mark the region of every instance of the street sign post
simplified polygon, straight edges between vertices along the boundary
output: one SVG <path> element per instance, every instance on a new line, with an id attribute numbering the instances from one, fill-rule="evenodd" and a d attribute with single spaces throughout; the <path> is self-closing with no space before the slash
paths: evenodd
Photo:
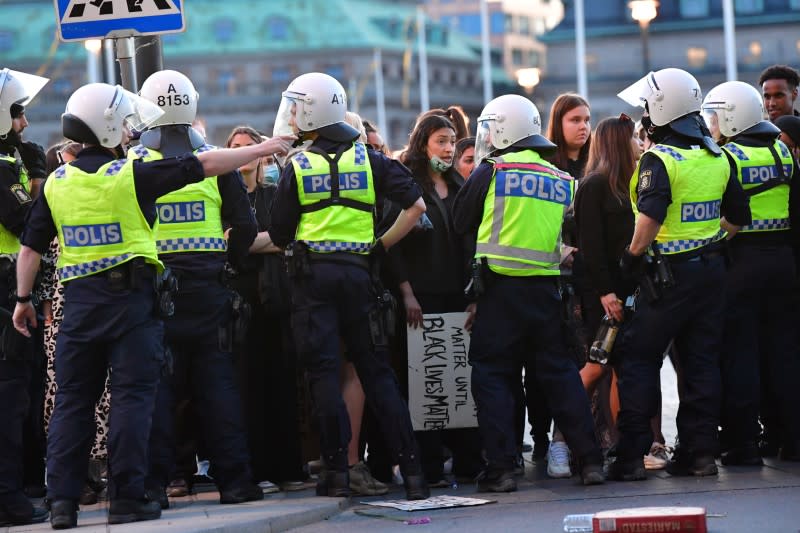
<path id="1" fill-rule="evenodd" d="M 185 25 L 183 8 L 184 0 L 54 0 L 60 40 L 65 41 L 78 41 L 95 38 L 117 38 L 180 32 L 184 31 Z"/>

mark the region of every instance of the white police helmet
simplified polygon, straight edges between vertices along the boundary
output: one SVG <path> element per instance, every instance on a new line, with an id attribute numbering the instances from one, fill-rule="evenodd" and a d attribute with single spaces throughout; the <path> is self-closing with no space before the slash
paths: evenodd
<path id="1" fill-rule="evenodd" d="M 190 79 L 180 72 L 173 70 L 163 70 L 154 73 L 147 78 L 142 85 L 139 94 L 160 107 L 165 113 L 158 119 L 149 126 L 154 127 L 169 125 L 191 125 L 196 118 L 197 104 L 199 97 Z"/>
<path id="2" fill-rule="evenodd" d="M 675 68 L 666 68 L 649 74 L 619 93 L 618 97 L 634 107 L 645 107 L 653 125 L 658 126 L 664 126 L 677 119 L 691 113 L 700 111 L 702 100 L 702 92 L 696 79 L 689 73 L 683 70 Z"/>
<path id="3" fill-rule="evenodd" d="M 779 129 L 771 123 L 765 120 L 765 113 L 763 101 L 761 95 L 753 86 L 741 81 L 729 81 L 721 84 L 713 88 L 706 96 L 702 104 L 702 113 L 705 120 L 714 137 L 718 138 L 720 134 L 726 137 L 733 137 L 758 125 L 758 133 L 772 133 L 776 136 L 780 133 Z"/>
<path id="4" fill-rule="evenodd" d="M 323 73 L 314 72 L 301 75 L 293 80 L 282 94 L 282 100 L 277 115 L 273 132 L 274 136 L 287 135 L 295 135 L 306 132 L 317 132 L 321 136 L 337 142 L 345 142 L 355 140 L 360 135 L 357 130 L 345 122 L 345 114 L 347 107 L 346 95 L 343 87 L 335 78 Z"/>
<path id="5" fill-rule="evenodd" d="M 142 131 L 165 113 L 157 105 L 120 87 L 102 83 L 91 83 L 78 88 L 69 98 L 62 119 L 62 128 L 64 136 L 74 141 L 102 146 L 108 148 L 113 148 L 121 144 L 123 137 L 123 131 L 126 127 Z"/>
<path id="6" fill-rule="evenodd" d="M 6 135 L 12 128 L 11 106 L 15 104 L 22 106 L 27 105 L 49 81 L 49 79 L 5 68 L 0 71 L 0 135 Z"/>
<path id="7" fill-rule="evenodd" d="M 510 94 L 497 97 L 491 101 L 485 106 L 477 120 L 477 127 L 475 151 L 475 159 L 479 162 L 494 151 L 512 146 L 528 147 L 543 151 L 552 151 L 557 147 L 547 139 L 541 135 L 541 119 L 537 107 L 528 99 L 519 95 Z"/>

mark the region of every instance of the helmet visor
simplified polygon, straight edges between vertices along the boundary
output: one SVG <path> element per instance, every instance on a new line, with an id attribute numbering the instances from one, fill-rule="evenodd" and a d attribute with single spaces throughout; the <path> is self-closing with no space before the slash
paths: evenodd
<path id="1" fill-rule="evenodd" d="M 489 122 L 495 119 L 484 119 L 481 117 L 478 122 L 477 128 L 474 157 L 476 166 L 495 149 L 492 142 L 491 128 Z"/>
<path id="2" fill-rule="evenodd" d="M 644 103 L 649 96 L 658 89 L 653 71 L 616 95 L 621 99 L 633 107 L 644 107 Z"/>
<path id="3" fill-rule="evenodd" d="M 140 132 L 145 130 L 151 124 L 164 114 L 164 111 L 156 104 L 144 98 L 124 89 L 120 86 L 116 86 L 116 90 L 109 106 L 105 111 L 106 116 L 110 117 L 115 115 L 121 118 L 129 128 Z"/>
<path id="4" fill-rule="evenodd" d="M 33 99 L 50 80 L 46 78 L 9 69 L 2 69 L 0 72 L 0 101 L 4 101 L 4 91 L 14 91 L 13 101 L 6 102 L 5 105 L 18 104 L 24 106 L 28 105 Z"/>
<path id="5" fill-rule="evenodd" d="M 299 132 L 296 122 L 297 103 L 294 98 L 286 96 L 285 92 L 277 113 L 273 130 L 273 136 L 278 136 L 297 135 Z"/>
<path id="6" fill-rule="evenodd" d="M 721 134 L 719 121 L 720 117 L 715 107 L 707 107 L 703 106 L 701 113 L 706 125 L 711 133 L 713 138 L 718 141 L 720 138 Z"/>

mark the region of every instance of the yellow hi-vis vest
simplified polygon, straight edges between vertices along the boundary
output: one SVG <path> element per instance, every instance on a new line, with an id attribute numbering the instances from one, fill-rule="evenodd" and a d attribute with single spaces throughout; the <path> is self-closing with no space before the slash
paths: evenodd
<path id="1" fill-rule="evenodd" d="M 20 247 L 19 238 L 0 224 L 0 254 L 18 254 Z M 26 193 L 30 193 L 30 181 L 26 169 L 20 165 L 19 167 L 19 182 Z M 7 155 L 0 155 L 0 161 L 5 161 L 13 167 L 17 169 L 17 162 L 15 158 Z M 16 185 L 11 186 L 16 188 Z"/>
<path id="2" fill-rule="evenodd" d="M 789 208 L 789 183 L 787 182 L 754 194 L 748 198 L 752 215 L 752 224 L 741 227 L 740 232 L 750 233 L 786 230 L 790 229 Z M 731 142 L 723 147 L 732 157 L 736 165 L 738 178 L 746 192 L 772 180 L 777 180 L 781 178 L 775 159 L 768 147 L 750 147 Z M 776 140 L 774 146 L 775 152 L 779 154 L 786 181 L 791 180 L 793 172 L 793 159 L 787 147 L 780 140 Z"/>
<path id="3" fill-rule="evenodd" d="M 138 257 L 143 257 L 147 263 L 155 265 L 160 272 L 164 265 L 159 261 L 155 243 L 155 231 L 148 223 L 137 202 L 132 161 L 121 158 L 101 166 L 95 173 L 87 173 L 70 164 L 63 165 L 52 173 L 43 190 L 59 235 L 60 255 L 57 264 L 62 282 L 95 274 L 117 266 Z"/>
<path id="4" fill-rule="evenodd" d="M 156 233 L 156 242 L 159 254 L 183 252 L 225 252 L 228 244 L 224 238 L 221 213 L 222 200 L 219 190 L 217 177 L 213 176 L 196 183 L 192 183 L 159 198 L 156 204 L 159 222 Z M 129 159 L 140 159 L 147 161 L 163 159 L 161 152 L 139 145 L 130 150 L 128 154 Z M 204 145 L 195 151 L 195 154 L 215 149 L 212 145 Z"/>
<path id="5" fill-rule="evenodd" d="M 661 159 L 667 171 L 671 190 L 672 202 L 668 207 L 665 219 L 656 238 L 660 252 L 667 254 L 675 254 L 698 249 L 724 238 L 725 234 L 720 227 L 720 210 L 722 197 L 730 177 L 730 169 L 727 158 L 715 156 L 703 148 L 685 149 L 659 144 L 647 151 Z M 634 212 L 638 218 L 637 204 L 639 183 L 641 178 L 639 164 L 630 183 L 630 194 Z"/>
<path id="6" fill-rule="evenodd" d="M 574 195 L 575 183 L 570 175 L 559 170 L 531 149 L 505 154 L 500 158 L 489 160 L 494 166 L 494 172 L 485 200 L 482 220 L 478 231 L 476 253 L 476 258 L 486 257 L 490 269 L 499 274 L 510 276 L 559 276 L 561 228 L 565 212 Z"/>
<path id="7" fill-rule="evenodd" d="M 305 151 L 293 156 L 291 160 L 295 173 L 301 213 L 295 239 L 304 243 L 314 252 L 347 252 L 367 254 L 374 240 L 373 210 L 375 202 L 374 180 L 365 145 L 357 142 L 342 154 L 338 161 L 338 184 L 332 183 L 330 165 L 322 155 L 309 151 Z"/>

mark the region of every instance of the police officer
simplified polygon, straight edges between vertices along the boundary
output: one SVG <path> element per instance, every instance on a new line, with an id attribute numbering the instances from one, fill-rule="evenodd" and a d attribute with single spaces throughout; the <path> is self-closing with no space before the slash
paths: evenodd
<path id="1" fill-rule="evenodd" d="M 32 203 L 30 192 L 30 179 L 44 177 L 44 155 L 40 147 L 34 143 L 22 141 L 22 132 L 28 124 L 24 108 L 47 82 L 47 79 L 3 68 L 0 72 L 0 308 L 3 315 L 0 319 L 1 340 L 0 354 L 0 427 L 4 428 L 0 444 L 0 525 L 39 523 L 47 519 L 47 511 L 33 506 L 23 492 L 23 423 L 30 407 L 28 386 L 31 376 L 34 353 L 34 346 L 11 327 L 10 315 L 15 283 L 14 265 L 20 247 L 19 236 L 23 229 L 25 218 Z M 17 151 L 22 159 L 22 164 L 16 159 Z"/>
<path id="2" fill-rule="evenodd" d="M 781 456 L 791 460 L 800 460 L 800 413 L 795 379 L 800 373 L 800 362 L 795 330 L 796 314 L 790 289 L 795 282 L 795 262 L 792 250 L 792 228 L 797 229 L 800 187 L 793 178 L 794 162 L 788 147 L 777 138 L 781 132 L 777 126 L 763 119 L 765 112 L 761 96 L 755 88 L 745 82 L 731 81 L 717 86 L 708 93 L 702 105 L 703 113 L 710 130 L 730 160 L 732 173 L 737 177 L 750 201 L 753 222 L 742 228 L 730 242 L 731 265 L 726 278 L 726 304 L 722 367 L 723 401 L 722 422 L 724 451 L 721 462 L 726 465 L 762 465 L 758 446 L 760 379 L 777 399 L 776 405 L 786 434 Z M 759 377 L 760 359 L 770 372 Z"/>
<path id="3" fill-rule="evenodd" d="M 562 219 L 574 193 L 574 179 L 542 159 L 556 147 L 542 135 L 539 111 L 530 100 L 518 95 L 503 95 L 487 103 L 478 119 L 475 158 L 480 162 L 455 199 L 454 224 L 456 232 L 476 238 L 475 266 L 480 272 L 473 280 L 473 286 L 479 286 L 468 323 L 472 328 L 469 358 L 472 369 L 472 389 L 478 411 L 478 421 L 488 463 L 478 485 L 478 491 L 508 492 L 517 490 L 513 472 L 517 452 L 514 414 L 515 394 L 521 380 L 521 368 L 535 369 L 557 424 L 563 430 L 568 444 L 579 461 L 583 484 L 603 484 L 602 457 L 595 435 L 589 403 L 574 362 L 567 354 L 558 284 Z"/>
<path id="4" fill-rule="evenodd" d="M 702 97 L 696 78 L 681 69 L 668 68 L 649 74 L 618 95 L 629 104 L 645 108 L 642 121 L 655 145 L 642 156 L 631 182 L 631 196 L 636 218 L 634 234 L 620 261 L 623 273 L 641 280 L 635 311 L 618 343 L 620 411 L 618 421 L 619 437 L 616 462 L 611 465 L 609 477 L 623 481 L 647 479 L 642 457 L 648 453 L 652 439 L 650 420 L 658 411 L 660 366 L 666 347 L 673 338 L 685 381 L 677 422 L 680 445 L 666 470 L 674 475 L 716 475 L 715 459 L 721 397 L 720 366 L 724 303 L 723 294 L 725 267 L 722 249 L 725 236 L 720 226 L 731 235 L 751 220 L 747 200 L 719 147 L 715 144 L 699 113 Z"/>
<path id="5" fill-rule="evenodd" d="M 232 306 L 234 295 L 223 283 L 223 270 L 227 257 L 235 264 L 240 264 L 257 237 L 257 227 L 238 171 L 212 176 L 161 197 L 157 202 L 159 224 L 156 234 L 159 257 L 177 279 L 174 315 L 165 319 L 165 337 L 173 358 L 173 373 L 161 382 L 151 436 L 151 457 L 149 487 L 165 509 L 168 505 L 164 488 L 171 479 L 174 462 L 174 424 L 175 396 L 184 404 L 188 400 L 197 411 L 197 418 L 204 421 L 201 430 L 214 470 L 214 478 L 219 487 L 221 503 L 239 503 L 263 498 L 263 492 L 253 481 L 244 427 L 241 417 L 241 401 L 235 384 L 231 352 L 233 339 L 232 330 L 236 320 Z M 195 119 L 198 95 L 190 79 L 178 71 L 164 70 L 151 75 L 142 85 L 140 95 L 165 111 L 141 136 L 139 145 L 129 150 L 129 158 L 153 161 L 190 152 L 199 153 L 214 149 L 190 126 Z M 289 146 L 287 140 L 276 138 L 267 144 L 272 153 L 285 153 Z M 223 218 L 230 226 L 227 242 L 223 232 Z M 258 237 L 260 242 L 270 237 L 263 231 Z"/>
<path id="6" fill-rule="evenodd" d="M 151 162 L 117 159 L 127 138 L 128 125 L 140 131 L 163 113 L 157 106 L 117 86 L 90 83 L 74 91 L 61 118 L 64 136 L 85 145 L 76 160 L 57 169 L 47 181 L 42 195 L 35 200 L 22 236 L 17 272 L 17 305 L 14 311 L 14 325 L 22 334 L 29 335 L 29 325 L 37 327 L 36 315 L 29 296 L 42 253 L 46 251 L 53 237 L 58 236 L 61 253 L 58 264 L 65 291 L 64 320 L 58 335 L 55 360 L 57 389 L 54 413 L 50 424 L 47 457 L 47 481 L 52 527 L 58 530 L 77 526 L 77 502 L 85 479 L 90 445 L 94 434 L 94 406 L 103 389 L 108 369 L 112 367 L 109 433 L 109 524 L 159 518 L 161 511 L 158 503 L 145 499 L 147 444 L 158 382 L 164 362 L 163 325 L 156 315 L 156 279 L 163 266 L 158 258 L 155 239 L 156 199 L 185 185 L 230 171 L 247 161 L 267 154 L 261 145 L 248 149 L 211 151 L 196 155 L 188 154 Z"/>
<path id="7" fill-rule="evenodd" d="M 349 494 L 347 447 L 352 434 L 339 383 L 339 349 L 341 337 L 363 385 L 368 405 L 379 414 L 384 437 L 402 471 L 407 499 L 423 499 L 430 495 L 421 468 L 408 410 L 388 361 L 385 321 L 378 306 L 378 295 L 370 275 L 370 250 L 378 257 L 410 231 L 425 209 L 420 192 L 405 167 L 356 141 L 360 133 L 345 122 L 346 96 L 340 83 L 324 73 L 307 73 L 293 80 L 284 93 L 275 126 L 275 134 L 297 133 L 305 149 L 290 158 L 283 171 L 274 202 L 270 232 L 277 246 L 291 245 L 287 252 L 292 288 L 292 323 L 299 360 L 307 367 L 314 412 L 320 431 L 322 456 L 326 469 L 317 486 L 318 495 L 341 496 Z M 404 208 L 394 225 L 375 242 L 373 210 L 383 195 Z"/>

